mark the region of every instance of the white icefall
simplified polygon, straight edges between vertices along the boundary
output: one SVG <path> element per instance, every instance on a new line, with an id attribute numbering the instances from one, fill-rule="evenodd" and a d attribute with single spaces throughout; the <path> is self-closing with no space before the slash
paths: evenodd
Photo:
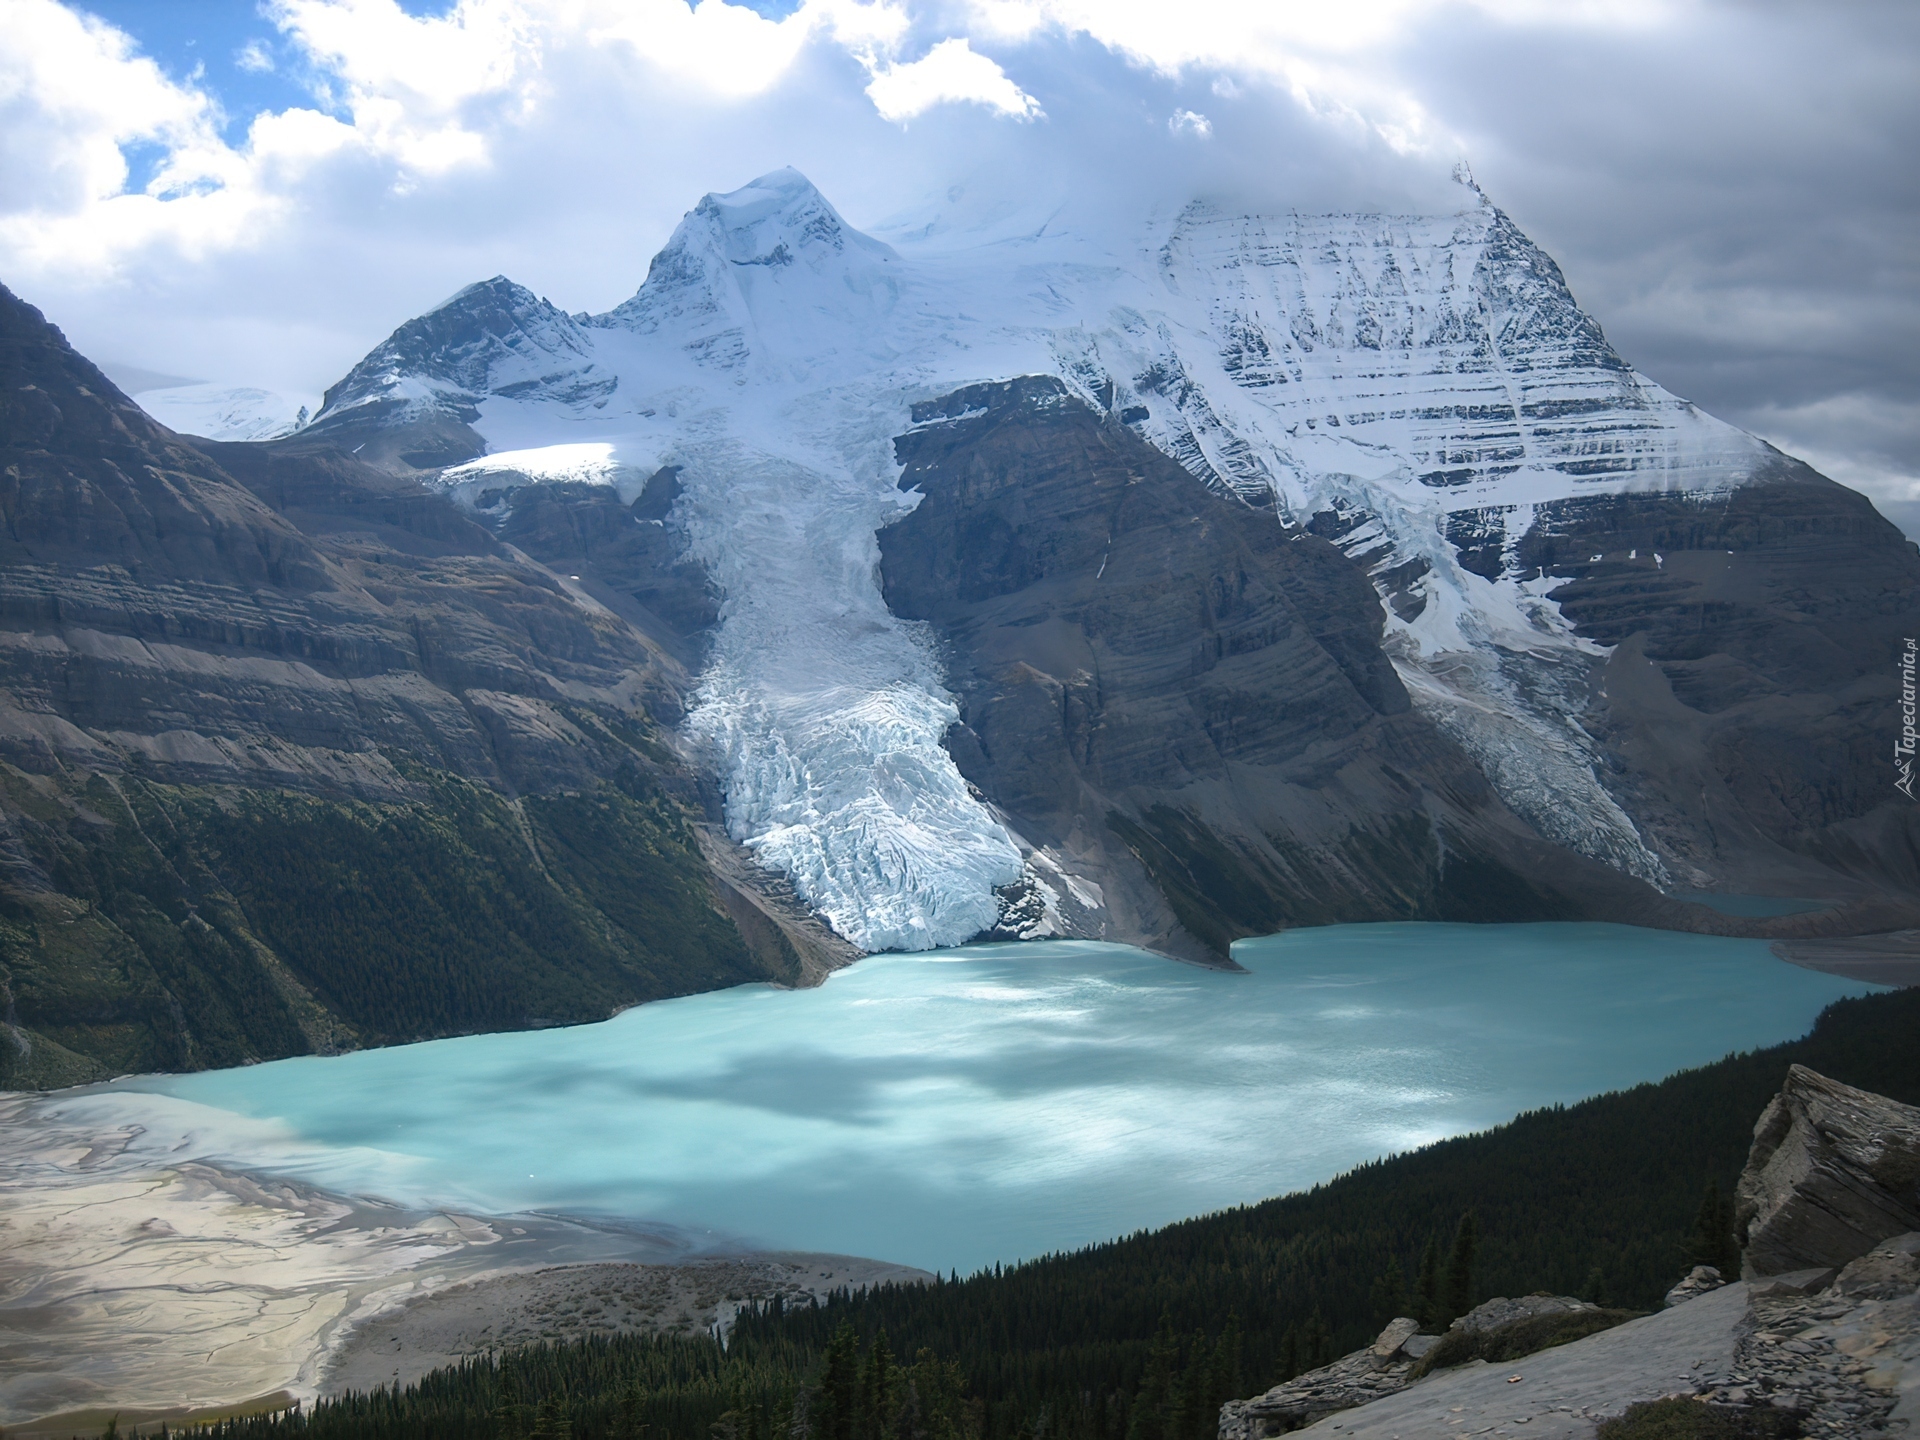
<path id="1" fill-rule="evenodd" d="M 688 726 L 718 760 L 731 834 L 792 878 L 798 893 L 864 949 L 921 949 L 960 943 L 995 923 L 995 888 L 1019 878 L 1022 861 L 1011 839 L 969 792 L 940 742 L 958 716 L 926 637 L 888 612 L 875 581 L 878 528 L 911 506 L 887 464 L 861 464 L 858 446 L 806 456 L 788 446 L 689 436 L 674 453 L 683 489 L 675 514 L 724 597 L 709 665 L 692 697 Z"/>
<path id="2" fill-rule="evenodd" d="M 1663 872 L 1598 777 L 1582 720 L 1586 677 L 1605 651 L 1577 637 L 1545 593 L 1553 584 L 1507 565 L 1491 578 L 1465 567 L 1448 528 L 1467 520 L 1507 555 L 1542 504 L 1635 488 L 1708 493 L 1744 482 L 1764 448 L 1633 372 L 1575 302 L 1556 266 L 1476 190 L 1452 216 L 1240 216 L 1198 207 L 1121 232 L 1062 219 L 965 235 L 940 219 L 900 229 L 892 246 L 852 229 L 797 171 L 779 171 L 690 211 L 631 300 L 602 317 L 570 316 L 501 279 L 464 293 L 470 325 L 440 312 L 401 330 L 336 392 L 344 404 L 439 387 L 477 412 L 476 427 L 496 450 L 601 444 L 613 469 L 678 465 L 683 493 L 674 514 L 725 598 L 689 724 L 717 758 L 731 829 L 859 945 L 910 948 L 962 940 L 995 919 L 993 889 L 1021 875 L 1020 848 L 962 781 L 939 741 L 955 714 L 929 645 L 887 611 L 877 585 L 877 531 L 902 511 L 891 441 L 908 427 L 910 404 L 982 380 L 1057 373 L 1088 402 L 1122 416 L 1206 482 L 1272 504 L 1299 522 L 1336 510 L 1354 519 L 1340 539 L 1390 599 L 1385 643 L 1418 705 L 1476 756 L 1506 800 L 1551 837 L 1657 882 Z M 524 462 L 524 476 L 573 471 L 552 457 Z M 441 333 L 445 354 L 416 353 Z"/>

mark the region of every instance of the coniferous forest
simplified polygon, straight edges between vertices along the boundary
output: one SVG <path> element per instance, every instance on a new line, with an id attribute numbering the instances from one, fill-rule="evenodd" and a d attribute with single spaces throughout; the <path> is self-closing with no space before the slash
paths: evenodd
<path id="1" fill-rule="evenodd" d="M 801 1308 L 775 1304 L 742 1312 L 724 1346 L 710 1337 L 628 1336 L 538 1347 L 442 1370 L 405 1389 L 323 1401 L 310 1412 L 234 1421 L 218 1428 L 233 1440 L 477 1437 L 681 1440 L 1210 1440 L 1223 1399 L 1251 1394 L 1366 1343 L 1388 1318 L 1413 1313 L 1433 1330 L 1485 1297 L 1547 1289 L 1634 1310 L 1649 1310 L 1693 1263 L 1732 1263 L 1730 1195 L 1758 1116 L 1794 1062 L 1907 1103 L 1920 1102 L 1920 989 L 1837 1002 L 1804 1038 L 1574 1105 L 1530 1112 L 1499 1128 L 1366 1165 L 1315 1189 L 1082 1249 L 923 1285 L 888 1285 Z"/>

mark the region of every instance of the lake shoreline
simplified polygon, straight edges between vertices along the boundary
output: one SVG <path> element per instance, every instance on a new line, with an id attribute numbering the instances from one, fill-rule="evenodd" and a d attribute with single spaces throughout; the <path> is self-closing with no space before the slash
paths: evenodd
<path id="1" fill-rule="evenodd" d="M 1762 944 L 1600 925 L 1474 927 L 1404 924 L 1329 928 L 1246 945 L 1246 974 L 1225 976 L 1113 946 L 1025 944 L 883 959 L 813 991 L 740 990 L 643 1006 L 595 1029 L 484 1037 L 0 1100 L 0 1427 L 58 1415 L 67 1435 L 97 1406 L 168 1416 L 392 1382 L 488 1349 L 621 1327 L 722 1325 L 746 1298 L 925 1275 L 904 1265 L 845 1259 L 859 1251 L 946 1270 L 1064 1250 L 1323 1182 L 1370 1159 L 1503 1123 L 1522 1110 L 1628 1086 L 1801 1032 L 1827 1000 L 1864 988 L 1779 962 Z M 582 1217 L 659 1214 L 677 1225 Z"/>
<path id="2" fill-rule="evenodd" d="M 817 1294 L 841 1286 L 931 1277 L 904 1267 L 840 1256 L 763 1252 L 677 1229 L 543 1214 L 489 1215 L 413 1209 L 329 1191 L 286 1178 L 180 1159 L 161 1164 L 137 1151 L 138 1126 L 91 1128 L 51 1112 L 38 1096 L 0 1095 L 0 1423 L 10 1435 L 85 1433 L 119 1414 L 121 1430 L 270 1409 L 396 1378 L 395 1352 L 408 1356 L 401 1380 L 490 1347 L 484 1325 L 507 1323 L 514 1344 L 593 1330 L 568 1308 L 617 1277 L 622 1293 L 656 1302 L 662 1326 L 724 1324 L 747 1298 Z M 479 1306 L 499 1319 L 464 1324 Z"/>

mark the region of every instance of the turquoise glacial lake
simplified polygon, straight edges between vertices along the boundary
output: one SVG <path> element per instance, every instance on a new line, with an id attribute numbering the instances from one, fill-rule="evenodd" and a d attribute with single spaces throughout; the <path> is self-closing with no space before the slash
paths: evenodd
<path id="1" fill-rule="evenodd" d="M 485 1213 L 555 1212 L 680 1226 L 694 1243 L 831 1251 L 963 1272 L 1309 1186 L 1363 1161 L 1802 1034 L 1825 1003 L 1877 988 L 1783 964 L 1762 943 L 1607 925 L 1381 924 L 1295 931 L 1235 948 L 1248 974 L 1208 972 L 1117 945 L 1043 942 L 869 958 L 809 991 L 753 986 L 645 1005 L 593 1026 L 472 1037 L 209 1073 L 129 1079 L 60 1096 L 60 1111 L 146 1127 L 140 1149 L 293 1177 L 345 1192 Z"/>

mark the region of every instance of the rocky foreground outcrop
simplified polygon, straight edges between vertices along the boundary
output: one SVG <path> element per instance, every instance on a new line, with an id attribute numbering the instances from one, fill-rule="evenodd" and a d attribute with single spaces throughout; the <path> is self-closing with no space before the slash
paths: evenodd
<path id="1" fill-rule="evenodd" d="M 1220 1440 L 1256 1440 L 1297 1431 L 1366 1440 L 1459 1433 L 1588 1439 L 1634 1403 L 1679 1397 L 1718 1409 L 1729 1419 L 1754 1408 L 1784 1413 L 1809 1436 L 1878 1437 L 1920 1433 L 1920 1226 L 1908 1222 L 1920 1204 L 1920 1111 L 1795 1066 L 1760 1120 L 1738 1191 L 1737 1217 L 1746 1246 L 1745 1280 L 1726 1283 L 1712 1267 L 1698 1266 L 1669 1292 L 1663 1311 L 1561 1345 L 1534 1334 L 1527 1346 L 1481 1349 L 1519 1359 L 1453 1364 L 1467 1347 L 1434 1351 L 1423 1368 L 1412 1357 L 1437 1342 L 1397 1319 L 1372 1346 L 1221 1411 Z M 1545 1295 L 1488 1302 L 1454 1324 L 1498 1336 L 1583 1303 Z"/>
<path id="2" fill-rule="evenodd" d="M 1735 1226 L 1743 1245 L 1743 1274 L 1749 1279 L 1809 1271 L 1832 1271 L 1853 1261 L 1884 1240 L 1920 1229 L 1920 1110 L 1834 1081 L 1800 1065 L 1793 1065 L 1784 1086 L 1757 1123 L 1752 1151 L 1736 1192 Z"/>
<path id="3" fill-rule="evenodd" d="M 1405 1390 L 1421 1377 L 1421 1362 L 1450 1338 L 1422 1332 L 1418 1320 L 1400 1316 L 1389 1323 L 1370 1346 L 1288 1380 L 1249 1400 L 1229 1402 L 1221 1408 L 1219 1440 L 1258 1440 L 1305 1428 L 1326 1417 L 1372 1403 Z M 1491 1299 L 1451 1322 L 1449 1337 L 1482 1337 L 1550 1317 L 1600 1313 L 1600 1307 L 1574 1297 L 1543 1295 Z M 1619 1317 L 1609 1313 L 1597 1322 L 1604 1325 Z"/>

